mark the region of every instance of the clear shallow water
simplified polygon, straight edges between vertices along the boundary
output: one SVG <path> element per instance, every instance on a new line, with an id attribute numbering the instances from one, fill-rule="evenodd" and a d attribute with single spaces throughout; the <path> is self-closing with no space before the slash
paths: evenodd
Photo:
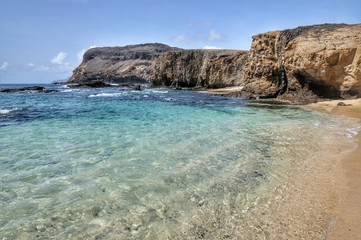
<path id="1" fill-rule="evenodd" d="M 315 152 L 327 151 L 335 138 L 348 143 L 358 126 L 322 114 L 306 111 L 296 107 L 244 101 L 199 93 L 158 89 L 147 89 L 141 93 L 117 89 L 85 90 L 68 89 L 62 86 L 51 86 L 60 89 L 59 93 L 44 94 L 26 93 L 0 94 L 0 235 L 5 239 L 210 239 L 232 239 L 242 236 L 246 239 L 267 239 L 271 233 L 256 227 L 252 209 L 270 212 L 270 204 L 279 194 L 276 190 L 290 179 L 290 170 L 300 162 L 315 161 Z"/>

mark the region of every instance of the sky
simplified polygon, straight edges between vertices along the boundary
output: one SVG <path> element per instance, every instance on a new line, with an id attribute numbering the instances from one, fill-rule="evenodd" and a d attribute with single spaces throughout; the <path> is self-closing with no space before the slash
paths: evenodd
<path id="1" fill-rule="evenodd" d="M 148 43 L 163 43 L 171 46 L 189 49 L 215 48 L 249 50 L 252 40 L 252 36 L 264 32 L 294 28 L 300 26 L 328 23 L 345 23 L 350 24 L 361 23 L 361 0 L 295 0 L 291 1 L 271 0 L 165 0 L 0 0 L 0 83 L 48 83 L 53 81 L 66 79 L 71 76 L 73 70 L 81 63 L 83 53 L 91 47 L 114 46 L 123 46 L 131 44 Z"/>

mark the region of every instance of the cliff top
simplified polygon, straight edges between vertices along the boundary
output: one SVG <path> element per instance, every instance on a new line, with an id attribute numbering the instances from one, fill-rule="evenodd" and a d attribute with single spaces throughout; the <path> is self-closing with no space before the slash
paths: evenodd
<path id="1" fill-rule="evenodd" d="M 287 33 L 294 36 L 294 38 L 302 34 L 309 33 L 317 34 L 318 35 L 327 32 L 331 32 L 341 28 L 348 27 L 356 25 L 360 25 L 358 24 L 336 24 L 327 23 L 323 24 L 305 26 L 300 26 L 295 28 L 289 29 L 272 31 L 264 33 L 261 33 L 254 36 L 253 37 L 266 34 L 271 35 L 278 35 L 279 33 L 283 34 L 287 34 Z"/>
<path id="2" fill-rule="evenodd" d="M 100 47 L 92 48 L 85 52 L 83 59 L 83 63 L 84 63 L 96 57 L 103 59 L 126 60 L 135 59 L 140 59 L 151 60 L 153 56 L 158 55 L 163 52 L 174 50 L 180 50 L 179 48 L 171 47 L 167 45 L 159 43 L 147 43 L 145 44 L 129 45 L 121 47 Z"/>

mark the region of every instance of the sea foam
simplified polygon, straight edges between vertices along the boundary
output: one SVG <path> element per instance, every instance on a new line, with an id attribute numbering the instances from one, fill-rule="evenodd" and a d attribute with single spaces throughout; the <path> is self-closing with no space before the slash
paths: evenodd
<path id="1" fill-rule="evenodd" d="M 90 98 L 97 97 L 116 97 L 124 95 L 126 93 L 101 93 L 97 94 L 93 94 L 89 95 Z"/>
<path id="2" fill-rule="evenodd" d="M 11 108 L 9 109 L 0 109 L 0 114 L 1 114 L 5 115 L 15 111 L 21 110 L 18 108 Z"/>

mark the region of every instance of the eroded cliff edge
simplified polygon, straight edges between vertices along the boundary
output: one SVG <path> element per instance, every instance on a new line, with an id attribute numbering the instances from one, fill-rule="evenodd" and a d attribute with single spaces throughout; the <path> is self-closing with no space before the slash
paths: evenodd
<path id="1" fill-rule="evenodd" d="M 161 44 L 146 44 L 107 48 L 95 48 L 87 51 L 80 66 L 74 70 L 70 83 L 84 83 L 97 81 L 121 83 L 128 82 L 149 83 L 154 86 L 219 88 L 232 86 L 243 87 L 241 91 L 231 93 L 232 96 L 247 98 L 275 98 L 284 99 L 300 103 L 304 103 L 316 101 L 320 98 L 336 99 L 341 98 L 347 99 L 361 97 L 361 24 L 352 25 L 340 24 L 324 24 L 270 32 L 254 36 L 250 52 L 233 50 L 185 50 L 171 47 Z"/>
<path id="2" fill-rule="evenodd" d="M 303 27 L 282 31 L 270 32 L 254 36 L 249 56 L 243 70 L 244 74 L 243 89 L 237 96 L 249 98 L 277 98 L 300 102 L 306 102 L 315 101 L 319 98 L 328 98 L 332 99 L 361 97 L 361 25 L 331 24 L 318 25 Z"/>

